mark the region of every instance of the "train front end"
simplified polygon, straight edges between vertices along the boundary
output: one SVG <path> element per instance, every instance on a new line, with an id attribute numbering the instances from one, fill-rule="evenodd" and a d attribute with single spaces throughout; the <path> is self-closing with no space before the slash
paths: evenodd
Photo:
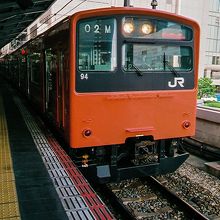
<path id="1" fill-rule="evenodd" d="M 70 133 L 69 140 L 76 163 L 86 172 L 101 181 L 109 181 L 151 175 L 163 174 L 175 171 L 188 157 L 187 153 L 176 154 L 173 150 L 177 147 L 180 153 L 180 138 L 194 135 L 195 130 L 196 104 L 199 46 L 199 26 L 192 20 L 172 14 L 154 10 L 131 8 L 111 8 L 80 12 L 72 17 L 71 25 L 70 72 Z"/>

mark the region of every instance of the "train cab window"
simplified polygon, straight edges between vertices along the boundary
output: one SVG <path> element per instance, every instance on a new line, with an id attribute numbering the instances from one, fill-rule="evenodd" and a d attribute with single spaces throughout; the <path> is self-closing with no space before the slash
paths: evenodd
<path id="1" fill-rule="evenodd" d="M 40 53 L 34 53 L 29 56 L 29 66 L 31 74 L 31 82 L 37 84 L 41 83 L 40 82 L 40 70 L 41 72 L 40 65 Z"/>
<path id="2" fill-rule="evenodd" d="M 192 47 L 182 46 L 156 45 L 144 44 L 132 44 L 130 43 L 123 46 L 122 64 L 124 71 L 132 72 L 138 69 L 144 72 L 160 71 L 164 72 L 171 71 L 170 69 L 174 69 L 177 71 L 191 71 L 193 63 Z"/>
<path id="3" fill-rule="evenodd" d="M 107 18 L 103 19 L 89 19 L 80 21 L 78 25 L 78 69 L 81 71 L 99 72 L 114 71 L 116 67 L 116 26 L 116 20 L 112 18 Z"/>

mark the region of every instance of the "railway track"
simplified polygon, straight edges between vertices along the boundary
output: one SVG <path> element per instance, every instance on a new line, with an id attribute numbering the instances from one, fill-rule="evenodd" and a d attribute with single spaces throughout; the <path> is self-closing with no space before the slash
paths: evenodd
<path id="1" fill-rule="evenodd" d="M 212 161 L 219 160 L 220 158 L 220 148 L 214 147 L 205 143 L 204 143 L 192 138 L 184 138 L 182 144 L 183 148 L 187 150 L 187 151 L 191 153 L 199 156 L 199 157 L 207 159 Z"/>
<path id="2" fill-rule="evenodd" d="M 113 184 L 108 184 L 105 188 L 105 193 L 107 193 L 113 207 L 117 207 L 116 213 L 118 210 L 120 214 L 117 219 L 141 219 L 145 220 L 160 219 L 208 219 L 215 220 L 220 219 L 220 188 L 219 190 L 220 183 L 217 179 L 213 179 L 202 171 L 192 169 L 195 169 L 186 164 L 173 174 L 157 177 L 151 177 L 140 179 L 128 180 Z M 200 183 L 194 181 L 197 179 Z"/>
<path id="3" fill-rule="evenodd" d="M 175 193 L 171 191 L 156 179 L 152 177 L 142 179 L 137 179 L 128 181 L 124 181 L 118 184 L 111 184 L 107 186 L 105 190 L 109 190 L 108 195 L 110 196 L 112 205 L 117 207 L 117 209 L 120 210 L 121 219 L 150 219 L 148 220 L 155 219 L 202 219 L 206 220 L 210 218 L 208 218 L 179 197 Z"/>
<path id="4" fill-rule="evenodd" d="M 150 177 L 150 179 L 151 183 L 157 185 L 157 186 L 169 199 L 170 200 L 175 203 L 179 207 L 182 209 L 183 209 L 184 213 L 188 213 L 186 215 L 186 217 L 190 217 L 190 219 L 196 219 L 207 220 L 211 218 L 209 218 L 197 210 L 190 204 L 181 198 L 174 192 L 170 190 L 165 186 L 164 187 L 163 182 L 161 182 L 157 179 L 153 177 Z"/>
<path id="5" fill-rule="evenodd" d="M 186 163 L 181 166 L 176 172 L 161 177 L 165 183 L 166 187 L 170 189 L 176 193 L 180 197 L 185 201 L 193 206 L 197 210 L 202 213 L 210 219 L 220 219 L 220 180 L 217 178 L 209 174 L 202 170 L 201 170 L 186 162 Z"/>

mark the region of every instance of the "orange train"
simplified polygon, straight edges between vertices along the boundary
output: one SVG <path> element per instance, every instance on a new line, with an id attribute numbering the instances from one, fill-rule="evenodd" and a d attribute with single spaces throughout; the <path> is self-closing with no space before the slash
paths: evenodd
<path id="1" fill-rule="evenodd" d="M 110 8 L 84 11 L 79 12 L 64 20 L 40 36 L 22 46 L 5 60 L 4 71 L 8 72 L 8 76 L 16 85 L 43 114 L 52 121 L 62 134 L 69 146 L 73 159 L 83 172 L 100 181 L 112 181 L 149 175 L 164 174 L 176 170 L 188 157 L 188 153 L 176 153 L 175 148 L 179 148 L 181 138 L 194 135 L 195 129 L 197 84 L 198 72 L 200 30 L 196 22 L 187 18 L 173 14 L 156 10 L 129 7 L 121 8 Z"/>

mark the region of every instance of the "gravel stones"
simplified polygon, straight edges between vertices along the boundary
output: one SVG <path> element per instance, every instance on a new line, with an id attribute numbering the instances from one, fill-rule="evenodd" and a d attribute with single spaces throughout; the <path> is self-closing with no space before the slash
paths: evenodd
<path id="1" fill-rule="evenodd" d="M 207 216 L 216 216 L 220 217 L 220 180 L 217 178 L 197 168 L 196 168 L 189 164 L 185 163 L 178 170 L 172 174 L 170 174 L 163 176 L 165 186 L 171 190 L 175 192 L 182 198 L 193 206 L 199 211 Z"/>
<path id="2" fill-rule="evenodd" d="M 209 218 L 214 220 L 220 219 L 220 180 L 217 178 L 189 164 L 185 163 L 174 173 L 162 176 L 158 176 L 157 179 L 168 188 Z M 164 219 L 187 219 L 184 214 L 175 204 L 171 204 L 161 193 L 156 191 L 149 185 L 147 181 L 142 181 L 138 179 L 134 179 L 132 180 L 128 180 L 115 184 L 109 184 L 109 186 L 123 204 L 125 206 L 130 210 L 137 219 L 149 220 Z"/>
<path id="3" fill-rule="evenodd" d="M 115 184 L 109 184 L 110 188 L 113 190 L 116 195 L 122 202 L 133 214 L 137 219 L 149 220 L 158 219 L 183 219 L 183 213 L 177 210 L 177 208 L 170 204 L 159 192 L 155 192 L 148 184 L 147 182 L 143 182 L 138 179 L 128 180 Z"/>

